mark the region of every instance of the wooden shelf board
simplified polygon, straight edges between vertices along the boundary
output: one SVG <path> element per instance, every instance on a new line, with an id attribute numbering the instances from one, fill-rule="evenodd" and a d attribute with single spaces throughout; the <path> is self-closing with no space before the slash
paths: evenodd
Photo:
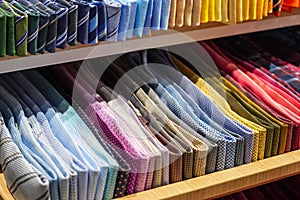
<path id="1" fill-rule="evenodd" d="M 75 61 L 92 58 L 118 54 L 145 49 L 163 47 L 191 42 L 223 37 L 266 30 L 267 30 L 291 26 L 300 24 L 300 17 L 299 10 L 293 14 L 283 13 L 281 17 L 270 16 L 263 20 L 259 21 L 250 21 L 232 25 L 227 25 L 219 23 L 213 23 L 203 24 L 198 27 L 189 27 L 175 28 L 172 30 L 152 32 L 151 35 L 140 39 L 134 38 L 124 42 L 111 43 L 107 42 L 102 42 L 97 45 L 79 45 L 75 47 L 68 46 L 65 50 L 57 49 L 57 53 L 48 53 L 36 55 L 31 55 L 24 57 L 10 57 L 0 58 L 0 73 L 10 72 L 51 65 Z"/>
<path id="2" fill-rule="evenodd" d="M 173 184 L 150 190 L 124 197 L 119 199 L 129 200 L 150 199 L 171 200 L 195 200 L 216 198 L 222 196 L 267 183 L 298 174 L 300 173 L 300 150 L 277 156 L 252 163 L 203 176 L 196 178 Z"/>
<path id="3" fill-rule="evenodd" d="M 300 150 L 295 151 L 273 157 L 252 163 L 210 174 L 196 178 L 161 187 L 119 198 L 121 200 L 134 200 L 149 199 L 153 200 L 157 199 L 164 200 L 192 200 L 209 199 L 214 198 L 260 185 L 298 174 L 300 174 Z M 13 199 L 10 194 L 6 186 L 3 174 L 0 174 L 0 196 L 5 199 L 9 200 Z"/>

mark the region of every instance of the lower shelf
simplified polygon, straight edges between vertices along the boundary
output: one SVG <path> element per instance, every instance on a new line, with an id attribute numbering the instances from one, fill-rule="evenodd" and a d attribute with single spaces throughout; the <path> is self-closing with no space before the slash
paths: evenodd
<path id="1" fill-rule="evenodd" d="M 161 199 L 168 200 L 166 199 L 179 200 L 195 200 L 215 198 L 232 193 L 281 179 L 298 174 L 300 174 L 300 150 L 295 151 L 273 157 L 252 163 L 237 167 L 214 173 L 169 185 L 146 191 L 127 196 L 119 199 L 129 200 L 152 199 L 150 200 Z M 3 199 L 8 200 L 12 200 L 13 198 L 10 194 L 6 186 L 3 174 L 0 174 L 0 194 Z"/>

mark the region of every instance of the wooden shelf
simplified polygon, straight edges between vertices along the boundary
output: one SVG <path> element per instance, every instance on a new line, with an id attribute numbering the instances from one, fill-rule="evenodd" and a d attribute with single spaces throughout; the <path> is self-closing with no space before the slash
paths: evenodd
<path id="1" fill-rule="evenodd" d="M 300 174 L 300 150 L 284 154 L 245 165 L 233 168 L 192 179 L 177 183 L 154 189 L 124 197 L 119 199 L 130 200 L 150 199 L 152 200 L 156 199 L 165 200 L 192 200 L 209 199 L 218 197 L 260 185 L 264 184 L 298 174 Z"/>
<path id="2" fill-rule="evenodd" d="M 229 25 L 218 23 L 214 23 L 204 24 L 198 27 L 188 27 L 176 28 L 172 30 L 164 31 L 152 32 L 150 36 L 138 39 L 136 38 L 123 42 L 112 43 L 104 42 L 97 45 L 79 45 L 75 47 L 69 47 L 63 50 L 58 49 L 56 53 L 47 53 L 40 55 L 31 55 L 24 57 L 10 57 L 0 58 L 0 73 L 10 72 L 51 65 L 92 58 L 118 54 L 145 49 L 154 48 L 179 44 L 210 39 L 259 31 L 274 29 L 296 25 L 300 25 L 300 13 L 298 8 L 293 14 L 283 13 L 281 17 L 268 16 L 266 19 L 259 21 L 249 21 L 233 25 Z"/>
<path id="3" fill-rule="evenodd" d="M 157 199 L 164 200 L 192 200 L 209 199 L 214 198 L 260 185 L 298 174 L 300 174 L 300 150 L 295 151 L 273 157 L 252 163 L 203 176 L 169 185 L 131 195 L 118 199 L 123 200 L 134 200 L 149 199 L 153 200 Z M 12 200 L 12 198 L 6 186 L 3 174 L 0 174 L 0 194 L 3 199 Z"/>

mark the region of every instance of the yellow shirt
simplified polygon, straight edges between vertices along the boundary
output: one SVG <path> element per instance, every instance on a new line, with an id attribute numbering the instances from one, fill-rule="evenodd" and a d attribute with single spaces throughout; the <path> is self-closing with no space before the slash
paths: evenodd
<path id="1" fill-rule="evenodd" d="M 243 20 L 249 20 L 249 14 L 250 0 L 243 0 L 243 6 L 242 4 L 243 8 Z"/>
<path id="2" fill-rule="evenodd" d="M 221 22 L 222 20 L 222 1 L 226 2 L 226 0 L 214 0 L 215 13 L 215 17 L 214 18 L 216 22 Z M 228 2 L 227 1 L 227 6 L 228 6 Z M 227 8 L 228 11 L 228 7 Z"/>
<path id="3" fill-rule="evenodd" d="M 250 0 L 249 3 L 249 19 L 252 20 L 256 20 L 257 14 L 257 1 L 259 0 Z"/>
<path id="4" fill-rule="evenodd" d="M 257 21 L 258 20 L 262 20 L 263 19 L 264 11 L 264 6 L 265 0 L 257 0 L 256 16 Z"/>
<path id="5" fill-rule="evenodd" d="M 208 19 L 210 22 L 214 22 L 216 20 L 215 15 L 216 8 L 215 7 L 215 0 L 209 0 L 208 13 Z"/>
<path id="6" fill-rule="evenodd" d="M 264 0 L 264 6 L 263 11 L 263 15 L 265 18 L 268 14 L 268 0 Z"/>
<path id="7" fill-rule="evenodd" d="M 228 17 L 229 12 L 228 7 L 229 9 L 229 0 L 221 0 L 221 9 L 222 7 L 221 12 L 222 13 L 221 20 L 224 24 L 225 23 L 229 22 L 229 15 Z"/>
<path id="8" fill-rule="evenodd" d="M 236 21 L 239 22 L 243 22 L 243 0 L 236 0 L 236 10 L 235 8 L 236 12 Z"/>
<path id="9" fill-rule="evenodd" d="M 202 0 L 201 7 L 201 22 L 203 23 L 207 23 L 208 21 L 208 16 L 209 4 L 209 0 Z"/>

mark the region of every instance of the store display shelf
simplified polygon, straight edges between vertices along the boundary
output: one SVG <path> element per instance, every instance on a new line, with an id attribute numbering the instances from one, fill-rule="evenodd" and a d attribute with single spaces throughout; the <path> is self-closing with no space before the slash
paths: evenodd
<path id="1" fill-rule="evenodd" d="M 171 30 L 165 31 L 152 32 L 151 35 L 143 38 L 135 38 L 122 42 L 111 43 L 107 42 L 102 42 L 97 45 L 82 45 L 80 44 L 74 47 L 69 46 L 65 49 L 57 49 L 57 53 L 48 53 L 36 55 L 29 55 L 24 57 L 8 56 L 0 59 L 0 73 L 3 73 L 40 67 L 69 62 L 118 54 L 122 54 L 128 52 L 152 48 L 164 47 L 174 45 L 187 43 L 191 42 L 211 39 L 254 32 L 279 28 L 296 25 L 300 25 L 300 13 L 298 9 L 291 13 L 283 13 L 281 17 L 269 16 L 265 19 L 260 21 L 251 21 L 235 24 L 210 23 L 202 25 L 198 27 L 187 27 L 175 28 Z"/>
<path id="2" fill-rule="evenodd" d="M 291 152 L 255 162 L 214 173 L 169 185 L 138 193 L 121 198 L 119 199 L 130 200 L 150 199 L 153 200 L 191 200 L 210 199 L 215 198 L 261 185 L 281 179 L 298 174 L 300 174 L 300 150 Z"/>
<path id="3" fill-rule="evenodd" d="M 218 197 L 250 188 L 298 174 L 300 174 L 300 150 L 295 151 L 276 156 L 248 164 L 217 172 L 199 177 L 176 183 L 142 192 L 120 198 L 120 200 L 139 200 L 143 199 L 148 200 L 154 200 L 158 199 L 163 200 L 192 200 L 209 199 Z M 12 200 L 13 198 L 7 188 L 3 174 L 0 174 L 0 196 L 6 200 Z"/>

